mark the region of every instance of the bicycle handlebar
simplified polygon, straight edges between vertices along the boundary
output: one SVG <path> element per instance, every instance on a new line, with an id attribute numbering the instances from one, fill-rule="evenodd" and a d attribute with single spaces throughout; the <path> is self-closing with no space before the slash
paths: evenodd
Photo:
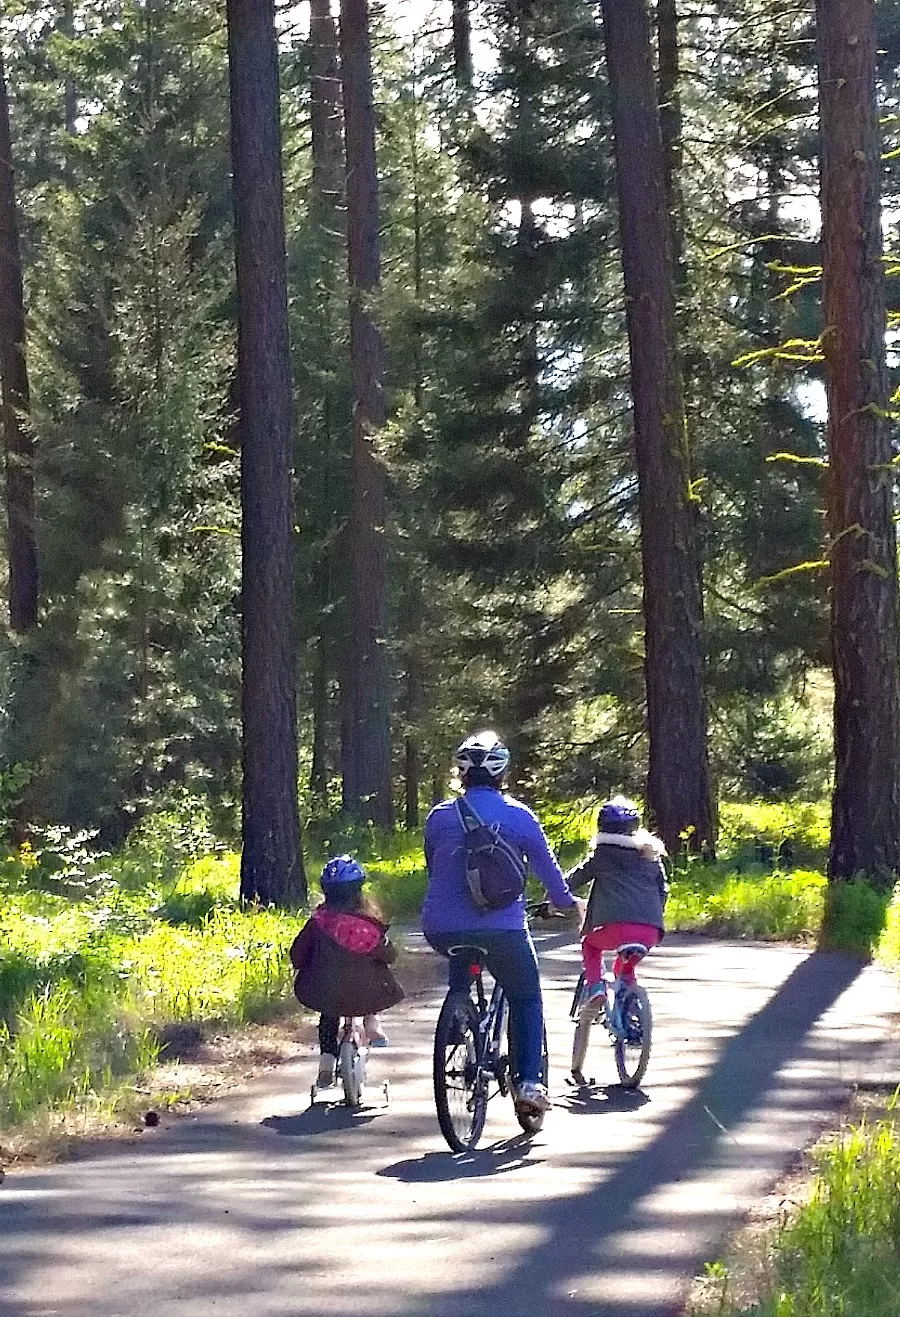
<path id="1" fill-rule="evenodd" d="M 546 919 L 565 919 L 568 912 L 556 910 L 547 898 L 539 902 L 526 903 L 526 914 L 530 917 L 534 917 Z"/>

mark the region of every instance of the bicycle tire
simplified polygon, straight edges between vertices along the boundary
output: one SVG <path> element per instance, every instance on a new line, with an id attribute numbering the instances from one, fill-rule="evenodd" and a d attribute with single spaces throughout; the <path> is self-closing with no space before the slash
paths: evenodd
<path id="1" fill-rule="evenodd" d="M 631 1089 L 637 1088 L 644 1076 L 649 1062 L 652 1039 L 652 1013 L 648 995 L 642 987 L 634 984 L 625 994 L 621 1007 L 623 1034 L 614 1040 L 614 1054 L 621 1086 Z"/>
<path id="2" fill-rule="evenodd" d="M 357 1107 L 361 1104 L 365 1075 L 365 1059 L 356 1040 L 352 1038 L 341 1042 L 338 1065 L 346 1104 L 351 1107 Z"/>
<path id="3" fill-rule="evenodd" d="M 579 1010 L 583 1002 L 586 992 L 587 985 L 585 972 L 582 971 L 577 981 L 569 1011 L 570 1019 L 577 1020 Z"/>
<path id="4" fill-rule="evenodd" d="M 487 1086 L 481 1071 L 479 1049 L 479 1016 L 474 1004 L 466 995 L 450 993 L 444 1000 L 435 1031 L 433 1073 L 435 1103 L 440 1129 L 451 1150 L 458 1153 L 469 1151 L 477 1145 L 484 1128 L 487 1106 Z"/>

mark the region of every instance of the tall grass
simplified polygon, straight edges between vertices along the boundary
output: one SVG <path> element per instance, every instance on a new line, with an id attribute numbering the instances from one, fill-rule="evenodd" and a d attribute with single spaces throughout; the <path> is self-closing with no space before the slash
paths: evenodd
<path id="1" fill-rule="evenodd" d="M 723 1317 L 895 1317 L 900 1309 L 900 1142 L 892 1118 L 869 1124 L 865 1122 L 851 1128 L 819 1152 L 811 1197 L 789 1222 L 782 1225 L 772 1243 L 770 1293 L 751 1307 L 735 1307 L 728 1301 L 728 1273 L 719 1266 L 721 1294 L 711 1311 Z"/>
<path id="2" fill-rule="evenodd" d="M 197 873 L 188 865 L 181 892 L 177 883 L 163 899 L 152 886 L 133 893 L 111 888 L 76 903 L 41 891 L 10 894 L 0 917 L 0 1126 L 13 1123 L 41 1108 L 76 1104 L 125 1075 L 140 1071 L 155 1060 L 158 1031 L 175 1020 L 238 1022 L 262 1017 L 290 992 L 286 950 L 299 924 L 296 916 L 271 912 L 243 912 L 234 905 L 236 890 L 226 891 L 226 873 L 234 864 L 225 857 Z M 209 881 L 213 905 L 202 912 L 191 910 L 193 922 L 170 922 L 165 915 L 169 901 L 180 921 L 186 913 L 178 898 L 197 898 L 201 881 Z"/>

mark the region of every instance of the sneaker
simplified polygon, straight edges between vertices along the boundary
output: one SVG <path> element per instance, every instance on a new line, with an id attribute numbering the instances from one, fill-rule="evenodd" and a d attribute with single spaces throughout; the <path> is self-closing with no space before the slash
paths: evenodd
<path id="1" fill-rule="evenodd" d="M 540 1083 L 524 1082 L 518 1086 L 516 1094 L 516 1106 L 537 1112 L 545 1112 L 550 1109 L 551 1104 L 546 1086 Z"/>
<path id="2" fill-rule="evenodd" d="M 317 1082 L 318 1088 L 324 1088 L 332 1086 L 335 1082 L 336 1072 L 336 1058 L 327 1052 L 320 1055 Z"/>
<path id="3" fill-rule="evenodd" d="M 389 1040 L 383 1031 L 378 1020 L 377 1016 L 371 1015 L 364 1018 L 364 1027 L 368 1046 L 376 1048 L 383 1048 L 389 1046 Z"/>

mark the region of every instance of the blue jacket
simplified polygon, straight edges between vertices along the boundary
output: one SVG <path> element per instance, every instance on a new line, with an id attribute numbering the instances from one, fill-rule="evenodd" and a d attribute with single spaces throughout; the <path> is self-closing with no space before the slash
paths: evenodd
<path id="1" fill-rule="evenodd" d="M 526 927 L 525 896 L 501 910 L 480 911 L 473 903 L 466 880 L 464 833 L 454 798 L 443 801 L 433 808 L 425 822 L 424 845 L 429 881 L 422 914 L 422 925 L 425 932 L 452 932 L 479 929 L 522 929 Z M 572 907 L 574 899 L 537 817 L 526 805 L 490 787 L 472 787 L 464 794 L 485 824 L 499 823 L 504 839 L 517 849 L 546 890 L 554 905 L 561 909 Z"/>

